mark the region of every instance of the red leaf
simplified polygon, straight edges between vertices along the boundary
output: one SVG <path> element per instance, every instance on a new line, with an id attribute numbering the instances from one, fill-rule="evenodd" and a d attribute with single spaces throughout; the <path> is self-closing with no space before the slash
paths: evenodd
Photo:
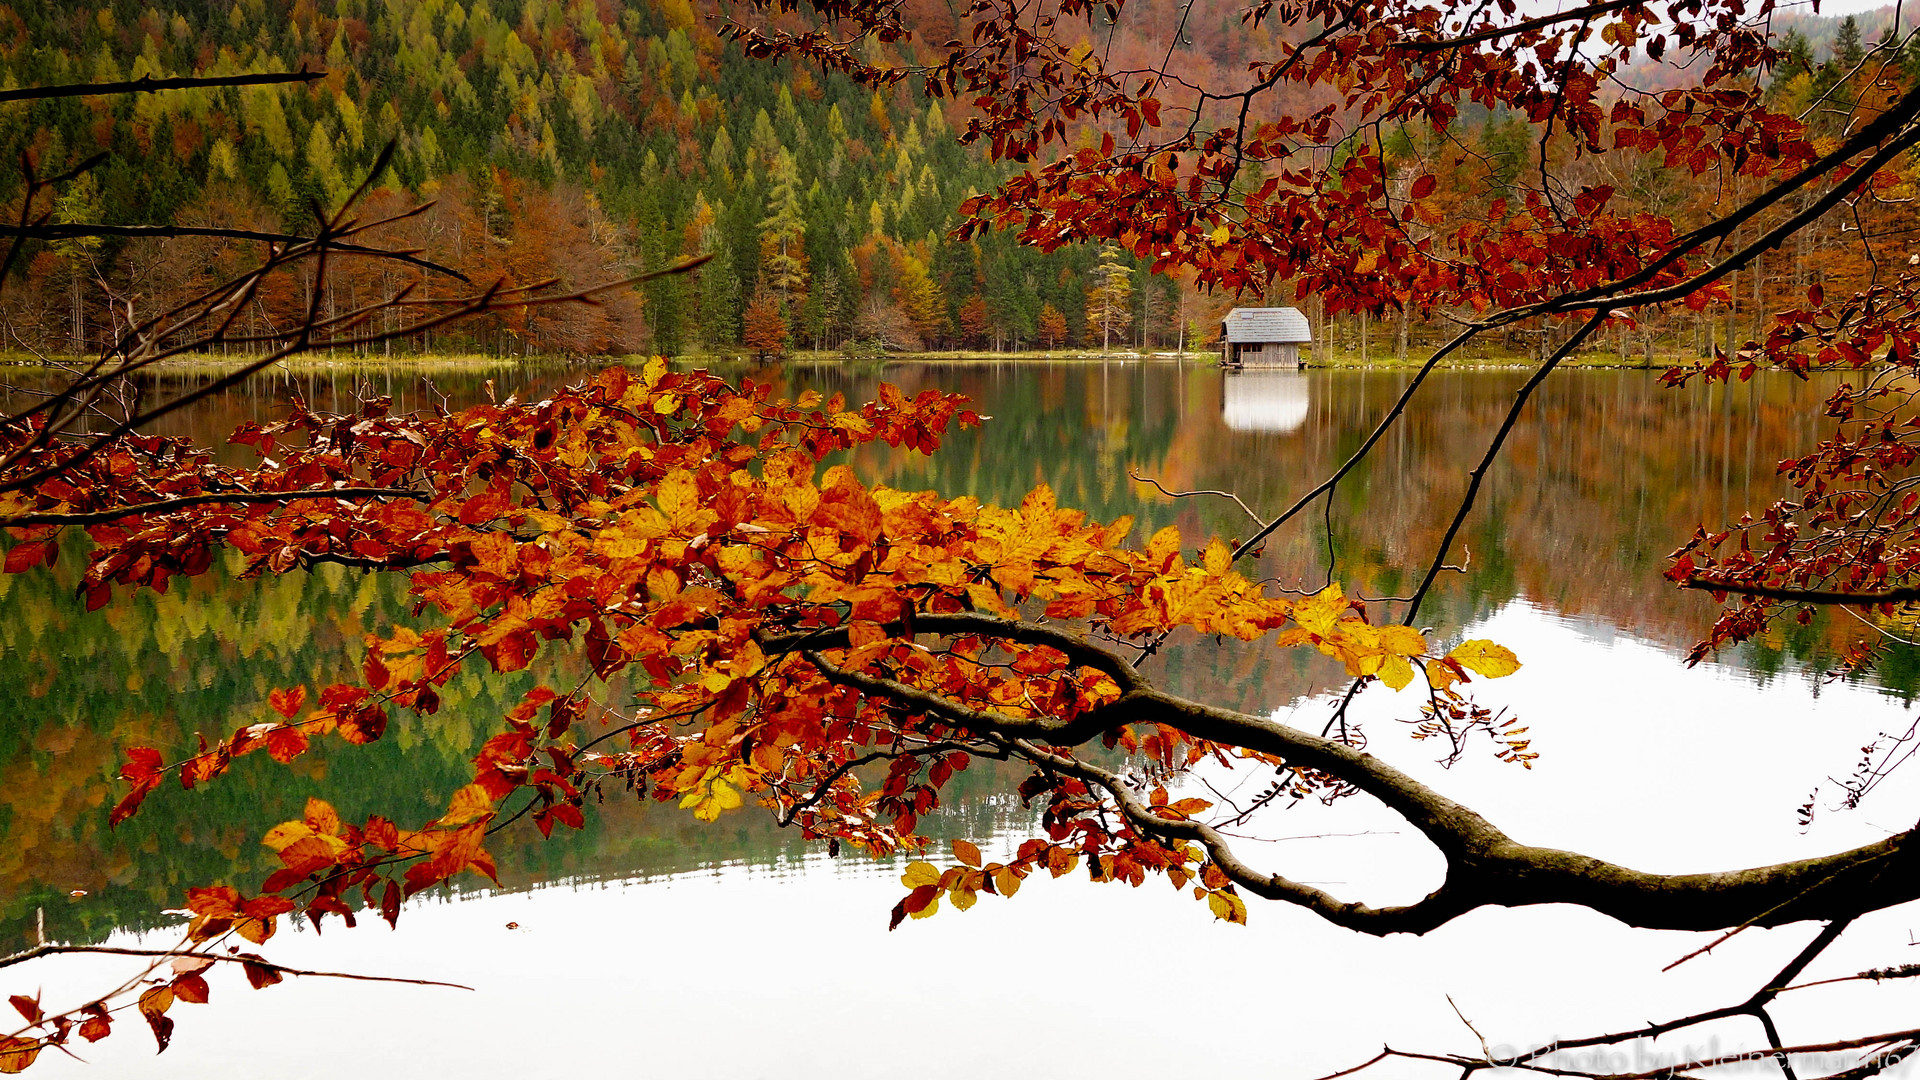
<path id="1" fill-rule="evenodd" d="M 36 999 L 17 994 L 10 996 L 9 1001 L 18 1012 L 26 1019 L 29 1024 L 40 1024 L 43 1019 L 43 1014 L 39 1004 Z"/>
<path id="2" fill-rule="evenodd" d="M 291 720 L 304 704 L 307 694 L 306 686 L 302 685 L 286 689 L 270 691 L 269 704 L 277 712 L 285 718 Z"/>
<path id="3" fill-rule="evenodd" d="M 21 573 L 37 565 L 45 559 L 51 547 L 51 540 L 17 544 L 8 551 L 5 560 L 5 573 Z"/>
<path id="4" fill-rule="evenodd" d="M 1420 176 L 1411 187 L 1411 197 L 1415 199 L 1424 199 L 1433 193 L 1437 186 L 1437 181 L 1435 177 L 1429 174 Z"/>
<path id="5" fill-rule="evenodd" d="M 379 739 L 383 734 L 388 722 L 388 716 L 383 708 L 373 707 L 342 715 L 339 720 L 338 733 L 349 742 L 356 745 L 363 745 Z"/>
<path id="6" fill-rule="evenodd" d="M 275 761 L 285 764 L 290 762 L 308 749 L 309 739 L 302 728 L 291 726 L 280 726 L 267 734 L 266 743 L 269 754 Z"/>
<path id="7" fill-rule="evenodd" d="M 283 977 L 278 970 L 256 954 L 244 954 L 240 954 L 245 973 L 253 988 L 258 989 L 281 982 Z"/>

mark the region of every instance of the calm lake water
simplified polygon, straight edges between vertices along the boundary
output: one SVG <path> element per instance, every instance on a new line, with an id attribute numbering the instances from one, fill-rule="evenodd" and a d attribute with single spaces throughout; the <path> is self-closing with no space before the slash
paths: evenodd
<path id="1" fill-rule="evenodd" d="M 822 856 L 745 810 L 706 826 L 669 807 L 607 803 L 582 832 L 504 833 L 494 845 L 507 889 L 421 898 L 391 931 L 283 932 L 269 954 L 286 964 L 464 982 L 473 992 L 307 979 L 254 994 L 237 978 L 215 980 L 213 1007 L 179 1007 L 174 1048 L 156 1060 L 144 1033 L 128 1031 L 85 1051 L 97 1075 L 332 1076 L 379 1059 L 480 1076 L 753 1076 L 1043 1075 L 1312 1077 L 1366 1059 L 1381 1046 L 1474 1051 L 1447 995 L 1494 1045 L 1572 1037 L 1711 1005 L 1768 975 L 1811 934 L 1807 927 L 1749 933 L 1665 976 L 1656 972 L 1707 938 L 1629 931 L 1585 912 L 1481 910 L 1422 940 L 1364 940 L 1272 904 L 1255 904 L 1249 928 L 1228 927 L 1161 882 L 1136 891 L 1071 876 L 886 932 L 898 868 Z M 1835 785 L 1879 732 L 1908 729 L 1920 665 L 1904 647 L 1869 681 L 1827 683 L 1814 674 L 1859 625 L 1840 615 L 1687 671 L 1679 661 L 1715 608 L 1662 582 L 1663 556 L 1688 534 L 1779 498 L 1774 462 L 1817 441 L 1820 386 L 1769 377 L 1731 388 L 1665 390 L 1643 371 L 1567 371 L 1548 382 L 1494 474 L 1464 535 L 1470 574 L 1450 575 L 1423 617 L 1444 640 L 1488 636 L 1516 648 L 1526 668 L 1480 695 L 1530 722 L 1541 761 L 1528 773 L 1476 749 L 1449 771 L 1403 732 L 1418 703 L 1376 686 L 1355 705 L 1374 750 L 1471 804 L 1522 840 L 1578 849 L 1655 871 L 1732 868 L 1839 849 L 1906 827 L 1920 814 L 1912 773 L 1854 813 L 1827 813 Z M 500 713 L 533 678 L 456 680 L 431 723 L 399 716 L 382 744 L 312 753 L 289 769 L 250 757 L 208 790 L 159 792 L 132 822 L 107 830 L 119 751 L 135 742 L 176 750 L 262 716 L 269 688 L 350 677 L 365 633 L 405 621 L 404 582 L 339 569 L 246 583 L 216 572 L 86 614 L 72 595 L 77 549 L 54 572 L 0 577 L 0 935 L 22 947 L 43 912 L 49 937 L 90 942 L 162 934 L 187 885 L 227 881 L 251 890 L 275 863 L 257 837 L 319 792 L 345 813 L 437 814 Z M 928 458 L 878 448 L 854 462 L 868 479 L 1014 504 L 1039 481 L 1098 517 L 1137 516 L 1136 537 L 1174 523 L 1189 537 L 1246 535 L 1252 522 L 1227 499 L 1171 500 L 1128 478 L 1130 468 L 1174 490 L 1229 488 L 1262 513 L 1283 508 L 1353 451 L 1405 382 L 1402 372 L 1223 373 L 1202 366 L 1031 363 L 733 369 L 780 386 L 869 396 L 879 381 L 967 392 L 994 419 Z M 1494 370 L 1437 375 L 1406 419 L 1320 513 L 1267 544 L 1262 570 L 1284 584 L 1388 596 L 1408 590 L 1522 375 Z M 1439 882 L 1440 861 L 1391 816 L 1354 801 L 1275 814 L 1256 853 L 1291 875 L 1373 903 L 1413 900 Z M 1187 640 L 1166 652 L 1153 675 L 1177 691 L 1318 726 L 1341 673 L 1317 657 Z M 213 443 L 300 393 L 322 410 L 344 403 L 358 376 L 268 377 L 176 418 L 176 427 Z M 1912 1017 L 1920 995 L 1890 987 L 1790 995 L 1778 1014 L 1794 1042 Z M 581 372 L 544 368 L 371 380 L 402 409 L 477 400 L 490 376 L 500 392 L 536 393 Z M 1028 824 L 1004 777 L 974 769 L 963 801 L 933 828 L 1010 850 Z M 1905 908 L 1864 921 L 1810 977 L 1903 961 L 1920 919 Z M 12 969 L 4 989 L 79 1003 L 121 968 L 85 958 Z M 1759 1044 L 1758 1030 L 1717 1028 L 1723 1049 Z M 1821 811 L 1804 831 L 1793 811 L 1819 786 Z M 1707 1032 L 1646 1053 L 1705 1046 Z M 50 1075 L 79 1067 L 50 1057 L 35 1068 Z"/>

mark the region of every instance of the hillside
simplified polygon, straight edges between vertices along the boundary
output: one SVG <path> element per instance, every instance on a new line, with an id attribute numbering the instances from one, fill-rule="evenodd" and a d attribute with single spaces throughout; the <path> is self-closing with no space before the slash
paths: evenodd
<path id="1" fill-rule="evenodd" d="M 313 205 L 338 206 L 391 139 L 398 155 L 362 209 L 373 215 L 437 199 L 429 214 L 388 229 L 388 238 L 463 269 L 477 282 L 559 279 L 566 288 L 617 279 L 700 252 L 716 256 L 695 279 L 668 279 L 594 309 L 512 311 L 413 344 L 419 348 L 584 354 L 738 349 L 750 310 L 764 327 L 771 310 L 791 347 L 839 347 L 857 339 L 890 347 L 1032 347 L 1081 341 L 1097 252 L 1076 249 L 1046 257 L 997 234 L 963 245 L 945 239 L 959 200 L 996 182 L 996 168 L 952 140 L 949 115 L 907 89 L 880 96 L 838 77 L 745 59 L 683 0 L 504 0 L 396 2 L 301 0 L 287 12 L 262 0 L 240 0 L 229 8 L 191 5 L 128 16 L 129 5 L 0 7 L 0 80 L 6 87 L 186 74 L 326 70 L 316 84 L 45 101 L 0 106 L 0 152 L 13 161 L 26 149 L 41 176 L 59 172 L 101 148 L 112 156 L 60 199 L 59 220 L 310 228 Z M 13 346 L 76 354 L 98 349 L 129 309 L 145 315 L 253 255 L 177 240 L 39 246 L 3 298 Z M 1128 296 L 1128 326 L 1107 328 L 1120 342 L 1172 340 L 1172 284 L 1157 280 L 1147 296 Z M 338 311 L 398 288 L 404 277 L 386 269 L 338 275 L 324 303 Z M 290 319 L 306 299 L 301 282 L 281 282 L 248 318 Z M 19 207 L 21 177 L 0 178 L 0 203 Z M 420 284 L 445 296 L 457 283 L 429 277 Z"/>

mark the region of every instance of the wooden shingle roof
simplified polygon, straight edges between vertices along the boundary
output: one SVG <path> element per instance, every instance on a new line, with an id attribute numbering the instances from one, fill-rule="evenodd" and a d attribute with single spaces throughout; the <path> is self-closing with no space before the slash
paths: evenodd
<path id="1" fill-rule="evenodd" d="M 1232 344 L 1249 343 L 1311 343 L 1310 325 L 1305 315 L 1295 307 L 1274 308 L 1234 308 L 1224 317 L 1225 341 Z"/>

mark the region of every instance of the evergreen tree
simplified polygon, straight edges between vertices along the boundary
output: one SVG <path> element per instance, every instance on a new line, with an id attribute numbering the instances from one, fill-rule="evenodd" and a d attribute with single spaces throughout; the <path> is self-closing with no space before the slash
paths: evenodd
<path id="1" fill-rule="evenodd" d="M 807 258 L 805 248 L 805 229 L 794 156 L 782 146 L 777 152 L 769 177 L 767 204 L 768 214 L 760 223 L 759 243 L 762 285 L 776 295 L 783 313 L 793 313 L 797 301 L 803 299 L 807 284 Z"/>
<path id="2" fill-rule="evenodd" d="M 1099 264 L 1093 275 L 1094 286 L 1087 292 L 1086 321 L 1089 338 L 1099 337 L 1102 351 L 1109 351 L 1115 338 L 1126 344 L 1132 328 L 1132 298 L 1131 271 L 1122 261 L 1117 247 L 1105 246 L 1100 251 Z"/>

